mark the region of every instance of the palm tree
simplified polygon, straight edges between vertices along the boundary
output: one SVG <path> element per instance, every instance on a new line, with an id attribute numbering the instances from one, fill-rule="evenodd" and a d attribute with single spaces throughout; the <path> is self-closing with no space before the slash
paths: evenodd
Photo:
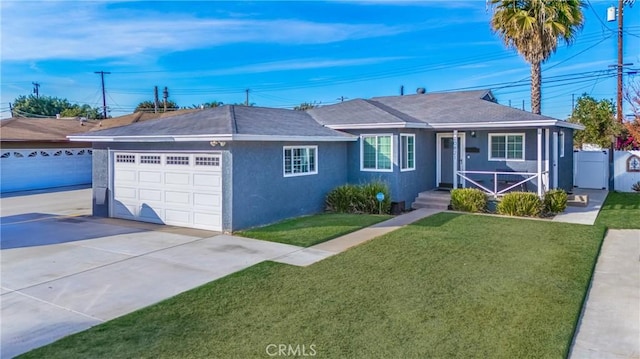
<path id="1" fill-rule="evenodd" d="M 571 44 L 582 27 L 584 19 L 581 9 L 585 4 L 580 0 L 491 0 L 492 5 L 497 5 L 491 23 L 492 30 L 501 37 L 507 47 L 516 49 L 531 66 L 531 101 L 532 113 L 541 114 L 541 64 L 547 60 L 556 50 L 560 39 L 567 44 Z"/>

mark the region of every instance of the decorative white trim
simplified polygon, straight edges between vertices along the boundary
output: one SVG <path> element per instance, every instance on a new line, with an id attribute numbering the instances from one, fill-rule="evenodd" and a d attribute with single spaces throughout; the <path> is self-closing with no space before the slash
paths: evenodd
<path id="1" fill-rule="evenodd" d="M 359 136 L 360 140 L 360 171 L 365 172 L 394 172 L 394 138 L 393 134 L 389 133 L 371 133 L 369 134 L 362 134 Z M 390 155 L 391 169 L 377 169 L 379 168 L 374 169 L 364 168 L 364 137 L 390 137 Z M 376 168 L 377 166 L 377 157 L 376 159 Z M 377 155 L 377 149 L 376 152 Z"/>
<path id="2" fill-rule="evenodd" d="M 488 161 L 497 162 L 495 161 L 506 162 L 521 162 L 525 161 L 526 157 L 526 133 L 495 133 L 489 133 L 488 136 L 487 146 L 488 152 Z M 505 147 L 505 158 L 496 158 L 492 157 L 492 137 L 505 137 L 505 145 L 507 147 L 506 138 L 508 136 L 522 136 L 522 158 L 506 158 L 507 154 L 507 148 Z"/>
<path id="3" fill-rule="evenodd" d="M 558 132 L 559 142 L 559 157 L 561 158 L 565 157 L 565 134 L 563 130 L 562 130 Z"/>
<path id="4" fill-rule="evenodd" d="M 318 146 L 283 146 L 283 156 L 282 160 L 283 166 L 283 177 L 294 177 L 303 176 L 314 175 L 318 174 Z M 306 150 L 313 149 L 314 151 L 314 171 L 294 173 L 286 173 L 286 159 L 285 150 L 293 150 L 295 149 L 308 149 Z"/>
<path id="5" fill-rule="evenodd" d="M 552 186 L 554 189 L 558 187 L 558 157 L 559 159 L 558 152 L 558 132 L 553 131 L 552 136 L 552 145 L 553 149 L 552 166 Z"/>
<path id="6" fill-rule="evenodd" d="M 441 175 L 442 170 L 441 167 L 441 138 L 453 138 L 453 132 L 449 133 L 443 133 L 437 133 L 436 136 L 436 186 L 438 186 L 441 181 L 442 176 Z M 458 170 L 458 172 L 466 170 L 466 138 L 465 133 L 459 131 L 457 135 L 460 140 L 459 152 L 460 162 L 460 167 Z M 461 183 L 464 188 L 466 185 L 466 181 L 463 176 Z M 455 177 L 458 174 L 454 174 Z"/>
<path id="7" fill-rule="evenodd" d="M 399 140 L 399 167 L 401 172 L 415 171 L 416 167 L 416 157 L 417 153 L 416 148 L 416 138 L 415 134 L 411 133 L 401 133 Z M 413 138 L 413 167 L 403 168 L 403 165 L 405 154 L 403 146 L 403 140 L 402 142 L 403 137 Z"/>

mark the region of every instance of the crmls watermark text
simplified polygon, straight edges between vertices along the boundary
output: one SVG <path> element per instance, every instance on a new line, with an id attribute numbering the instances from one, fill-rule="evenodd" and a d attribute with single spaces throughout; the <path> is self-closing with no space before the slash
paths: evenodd
<path id="1" fill-rule="evenodd" d="M 267 354 L 271 357 L 311 357 L 317 355 L 316 346 L 315 344 L 306 345 L 304 344 L 268 344 L 265 349 Z"/>

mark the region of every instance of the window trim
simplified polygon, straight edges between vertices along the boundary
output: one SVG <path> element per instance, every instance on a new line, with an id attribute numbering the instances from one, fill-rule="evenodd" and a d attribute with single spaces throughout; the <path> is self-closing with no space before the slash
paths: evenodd
<path id="1" fill-rule="evenodd" d="M 416 165 L 416 138 L 415 134 L 411 133 L 401 133 L 400 136 L 399 146 L 400 146 L 399 150 L 400 158 L 399 162 L 400 166 L 400 171 L 403 172 L 411 171 L 415 171 Z M 404 167 L 404 163 L 405 157 L 408 157 L 408 155 L 405 155 L 405 149 L 403 146 L 403 138 L 413 138 L 413 163 L 411 167 Z"/>
<path id="2" fill-rule="evenodd" d="M 487 146 L 488 150 L 488 161 L 500 161 L 507 162 L 505 161 L 520 162 L 524 162 L 526 158 L 526 133 L 489 133 L 488 136 Z M 492 157 L 492 149 L 493 137 L 505 137 L 505 146 L 506 144 L 506 136 L 522 136 L 522 158 L 506 158 L 507 154 L 506 153 L 506 147 L 505 150 L 505 158 L 497 157 Z"/>
<path id="3" fill-rule="evenodd" d="M 284 177 L 293 177 L 313 175 L 318 175 L 318 145 L 301 145 L 299 146 L 283 146 L 282 156 L 283 155 L 282 159 L 283 169 L 282 167 Z M 314 152 L 314 170 L 309 172 L 287 173 L 286 170 L 286 151 L 295 149 L 305 149 L 310 150 L 311 148 Z M 308 152 L 307 153 L 307 161 L 308 159 Z"/>
<path id="4" fill-rule="evenodd" d="M 559 157 L 561 158 L 565 157 L 565 132 L 561 130 L 558 134 L 559 140 Z"/>
<path id="5" fill-rule="evenodd" d="M 393 134 L 389 133 L 373 133 L 369 134 L 360 134 L 360 170 L 364 172 L 394 172 L 394 138 Z M 375 137 L 377 142 L 378 137 L 390 137 L 390 152 L 389 156 L 391 165 L 389 169 L 382 169 L 378 168 L 378 151 L 376 147 L 376 168 L 364 168 L 364 145 L 366 137 Z"/>

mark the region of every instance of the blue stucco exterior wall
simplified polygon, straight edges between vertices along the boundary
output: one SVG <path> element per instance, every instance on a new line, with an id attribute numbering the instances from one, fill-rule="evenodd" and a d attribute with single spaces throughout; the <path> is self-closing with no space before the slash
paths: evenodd
<path id="1" fill-rule="evenodd" d="M 348 160 L 348 182 L 354 184 L 366 183 L 373 181 L 382 181 L 389 186 L 392 201 L 404 201 L 407 209 L 420 192 L 435 188 L 435 160 L 436 152 L 434 132 L 422 129 L 391 129 L 387 130 L 354 130 L 349 132 L 354 135 L 373 134 L 389 134 L 393 136 L 392 172 L 376 171 L 361 171 L 361 140 L 349 143 L 347 152 Z M 400 166 L 400 137 L 402 133 L 415 135 L 415 170 L 401 171 Z"/>
<path id="2" fill-rule="evenodd" d="M 341 142 L 331 143 L 237 142 L 232 144 L 231 153 L 233 161 L 232 186 L 233 190 L 232 209 L 232 222 L 231 229 L 234 231 L 271 223 L 287 218 L 322 212 L 327 193 L 334 188 L 347 182 L 347 143 Z M 314 175 L 283 177 L 283 146 L 307 145 L 318 146 L 318 173 Z"/>

